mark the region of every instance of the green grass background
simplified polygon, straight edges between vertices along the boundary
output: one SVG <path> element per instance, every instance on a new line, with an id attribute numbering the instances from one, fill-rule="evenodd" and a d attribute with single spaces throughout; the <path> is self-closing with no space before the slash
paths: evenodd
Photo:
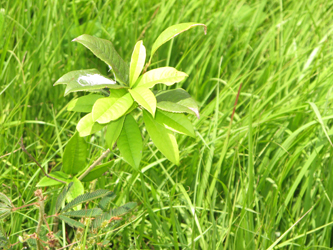
<path id="1" fill-rule="evenodd" d="M 127 221 L 121 229 L 108 234 L 116 249 L 328 249 L 333 245 L 332 231 L 333 219 L 333 148 L 330 139 L 333 135 L 332 85 L 333 79 L 332 23 L 333 2 L 325 0 L 271 0 L 234 1 L 164 0 L 139 1 L 65 0 L 0 0 L 0 191 L 11 197 L 16 207 L 33 202 L 35 186 L 42 176 L 36 165 L 19 149 L 18 140 L 22 135 L 27 148 L 48 171 L 50 166 L 60 166 L 65 144 L 74 132 L 81 114 L 66 111 L 65 106 L 76 94 L 63 97 L 64 86 L 51 86 L 62 75 L 72 70 L 95 68 L 110 76 L 106 65 L 80 44 L 72 43 L 72 39 L 84 33 L 111 40 L 122 57 L 128 62 L 137 39 L 143 39 L 148 55 L 155 39 L 166 27 L 182 22 L 200 22 L 209 26 L 206 37 L 201 27 L 197 27 L 179 36 L 159 49 L 153 60 L 152 67 L 171 66 L 189 74 L 189 78 L 175 86 L 184 88 L 197 100 L 200 107 L 201 118 L 190 117 L 195 125 L 197 139 L 176 135 L 180 149 L 181 165 L 177 167 L 165 159 L 150 141 L 145 141 L 141 165 L 143 176 L 119 158 L 106 175 L 96 183 L 96 188 L 107 188 L 116 191 L 115 206 L 136 200 L 140 204 L 133 214 L 136 219 Z M 32 233 L 37 225 L 38 209 L 31 208 L 14 213 L 1 224 L 14 244 L 24 232 Z M 91 162 L 97 158 L 105 148 L 103 133 L 87 138 L 91 146 Z M 231 117 L 238 90 L 242 85 L 233 121 Z M 47 188 L 44 193 L 52 197 L 57 189 Z M 116 149 L 114 153 L 117 158 L 119 153 Z"/>

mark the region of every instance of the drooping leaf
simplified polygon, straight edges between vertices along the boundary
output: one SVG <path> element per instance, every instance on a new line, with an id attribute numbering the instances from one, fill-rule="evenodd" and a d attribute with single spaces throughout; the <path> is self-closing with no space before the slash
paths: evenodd
<path id="1" fill-rule="evenodd" d="M 80 136 L 83 137 L 87 136 L 101 130 L 105 125 L 102 125 L 97 122 L 94 122 L 92 117 L 92 113 L 90 113 L 81 118 L 76 127 L 76 128 L 78 131 Z"/>
<path id="2" fill-rule="evenodd" d="M 123 86 L 117 85 L 115 81 L 107 78 L 101 75 L 98 70 L 94 69 L 89 69 L 83 70 L 72 71 L 62 76 L 54 85 L 55 86 L 61 84 L 67 84 L 65 91 L 65 95 L 66 95 L 72 92 L 83 91 L 95 91 L 99 89 L 106 88 L 104 87 L 115 89 L 124 88 Z"/>
<path id="3" fill-rule="evenodd" d="M 117 99 L 112 97 L 102 98 L 96 101 L 95 105 L 93 106 L 93 110 L 92 112 L 93 116 L 93 120 L 103 124 L 104 123 L 108 123 L 108 122 L 116 120 L 126 113 L 127 110 L 131 107 L 133 103 L 133 99 L 130 94 L 131 93 L 128 93 Z"/>
<path id="4" fill-rule="evenodd" d="M 101 215 L 96 217 L 93 221 L 92 226 L 93 228 L 97 228 L 101 227 L 102 223 L 105 221 L 109 221 L 111 219 L 111 215 L 110 212 L 105 212 Z"/>
<path id="5" fill-rule="evenodd" d="M 132 54 L 130 66 L 130 87 L 132 87 L 135 83 L 139 76 L 144 66 L 145 62 L 146 54 L 146 50 L 143 44 L 143 41 L 138 41 L 135 46 Z"/>
<path id="6" fill-rule="evenodd" d="M 110 41 L 103 39 L 84 34 L 72 40 L 80 43 L 86 47 L 99 58 L 111 67 L 119 81 L 127 85 L 129 81 L 129 69 L 128 65 L 119 55 Z"/>
<path id="7" fill-rule="evenodd" d="M 88 113 L 92 111 L 92 108 L 94 104 L 99 98 L 103 98 L 104 97 L 103 95 L 93 94 L 92 95 L 88 95 L 84 96 L 74 99 L 68 104 L 67 109 L 69 111 L 83 112 L 87 112 Z"/>
<path id="8" fill-rule="evenodd" d="M 56 202 L 55 213 L 59 213 L 58 212 L 60 209 L 64 201 L 66 196 L 69 191 L 73 186 L 73 182 L 71 182 L 66 186 L 64 187 L 62 191 L 59 195 Z"/>
<path id="9" fill-rule="evenodd" d="M 128 90 L 136 102 L 142 106 L 154 116 L 155 116 L 156 104 L 156 100 L 155 96 L 150 89 L 143 87 L 136 87 L 138 88 L 130 89 Z"/>
<path id="10" fill-rule="evenodd" d="M 138 126 L 135 120 L 132 115 L 127 115 L 124 122 L 122 131 L 121 132 L 117 144 L 120 151 L 125 160 L 130 164 L 133 168 L 138 169 L 139 167 L 142 155 L 142 139 L 140 131 Z"/>
<path id="11" fill-rule="evenodd" d="M 131 210 L 138 205 L 137 204 L 136 202 L 130 202 L 128 203 L 127 203 L 117 208 L 111 210 L 110 212 L 111 216 L 119 216 L 129 212 Z"/>
<path id="12" fill-rule="evenodd" d="M 79 228 L 83 228 L 85 227 L 83 223 L 80 222 L 67 217 L 63 215 L 59 215 L 58 218 L 62 220 L 70 226 L 73 227 Z"/>
<path id="13" fill-rule="evenodd" d="M 204 24 L 196 23 L 179 23 L 181 24 L 174 25 L 169 27 L 160 34 L 154 43 L 152 47 L 151 58 L 159 47 L 179 34 L 193 27 L 198 26 L 204 26 L 204 31 L 206 35 L 206 32 L 207 28 Z"/>
<path id="14" fill-rule="evenodd" d="M 85 202 L 86 202 L 103 197 L 106 195 L 113 192 L 104 189 L 100 189 L 93 192 L 83 194 L 77 197 L 66 205 L 61 211 L 61 213 L 65 212 L 74 207 Z"/>
<path id="15" fill-rule="evenodd" d="M 180 88 L 176 89 L 163 91 L 158 92 L 155 96 L 156 96 L 157 104 L 157 108 L 170 112 L 181 113 L 187 112 L 195 115 L 199 118 L 200 118 L 198 105 L 197 104 L 195 100 L 184 90 Z"/>
<path id="16" fill-rule="evenodd" d="M 84 209 L 75 211 L 71 211 L 61 214 L 69 217 L 94 217 L 102 214 L 103 211 L 99 208 L 95 208 L 91 209 Z"/>
<path id="17" fill-rule="evenodd" d="M 0 192 L 0 201 L 1 201 L 5 204 L 10 207 L 13 207 L 12 201 L 10 200 L 8 196 L 7 196 L 3 193 Z"/>
<path id="18" fill-rule="evenodd" d="M 112 161 L 108 161 L 110 162 L 107 162 L 97 166 L 90 171 L 82 180 L 82 182 L 89 182 L 95 179 L 96 179 L 101 176 L 111 167 L 114 162 Z"/>
<path id="19" fill-rule="evenodd" d="M 111 202 L 116 196 L 114 193 L 111 193 L 103 197 L 100 201 L 98 205 L 103 211 L 106 211 Z"/>
<path id="20" fill-rule="evenodd" d="M 84 194 L 84 187 L 81 181 L 79 180 L 75 177 L 74 176 L 72 180 L 73 184 L 73 188 L 71 188 L 67 194 L 66 199 L 67 202 L 71 202 L 72 201 L 77 197 L 83 194 Z M 77 210 L 81 209 L 81 204 L 79 204 L 74 208 Z"/>
<path id="21" fill-rule="evenodd" d="M 59 185 L 63 185 L 63 183 L 57 181 L 47 177 L 48 176 L 44 176 L 37 184 L 36 186 L 39 187 L 43 187 Z M 49 174 L 51 176 L 58 179 L 66 182 L 70 182 L 69 178 L 70 178 L 69 174 L 67 174 L 61 171 L 57 171 Z"/>
<path id="22" fill-rule="evenodd" d="M 63 162 L 62 171 L 68 174 L 74 175 L 81 171 L 85 166 L 87 155 L 88 153 L 87 148 L 87 144 L 83 138 L 79 136 L 79 133 L 75 133 L 69 141 L 66 146 L 63 157 Z"/>
<path id="23" fill-rule="evenodd" d="M 195 135 L 192 123 L 188 120 L 184 114 L 178 113 L 174 113 L 157 110 L 156 113 L 156 118 L 155 116 L 156 121 L 163 125 L 167 128 L 176 132 L 188 135 L 192 137 L 195 137 Z"/>
<path id="24" fill-rule="evenodd" d="M 108 148 L 112 150 L 114 145 L 116 142 L 121 132 L 125 118 L 125 116 L 123 116 L 118 119 L 114 121 L 111 121 L 107 126 L 107 130 L 105 136 L 106 143 L 108 147 Z"/>
<path id="25" fill-rule="evenodd" d="M 136 83 L 136 87 L 141 87 L 150 88 L 154 86 L 155 84 L 162 83 L 168 86 L 181 81 L 185 79 L 188 75 L 186 73 L 179 71 L 172 67 L 162 67 L 160 68 L 154 69 L 147 72 L 140 77 L 137 84 Z"/>
<path id="26" fill-rule="evenodd" d="M 172 162 L 177 165 L 179 165 L 179 155 L 178 146 L 175 137 L 171 131 L 167 129 L 162 125 L 155 121 L 153 117 L 147 112 L 143 109 L 143 117 L 146 127 L 148 133 L 155 145 L 166 157 L 168 159 Z"/>

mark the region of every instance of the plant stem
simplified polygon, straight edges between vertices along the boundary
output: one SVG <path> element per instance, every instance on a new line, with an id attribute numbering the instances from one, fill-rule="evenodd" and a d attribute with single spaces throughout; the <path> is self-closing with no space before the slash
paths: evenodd
<path id="1" fill-rule="evenodd" d="M 43 174 L 49 178 L 64 184 L 68 184 L 66 182 L 58 179 L 54 177 L 53 177 L 46 173 L 40 164 L 26 149 L 23 143 L 23 139 L 22 136 L 19 142 L 19 143 L 21 147 L 22 151 L 26 153 L 30 159 L 34 161 L 41 170 L 43 173 Z"/>
<path id="2" fill-rule="evenodd" d="M 81 181 L 86 175 L 88 175 L 89 172 L 98 165 L 99 165 L 102 160 L 111 152 L 110 149 L 108 149 L 104 152 L 103 152 L 101 156 L 86 170 L 86 171 L 77 179 Z"/>

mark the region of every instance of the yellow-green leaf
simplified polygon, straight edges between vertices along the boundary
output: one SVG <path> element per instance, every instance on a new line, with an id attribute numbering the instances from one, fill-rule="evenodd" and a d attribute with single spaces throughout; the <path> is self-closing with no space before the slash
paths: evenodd
<path id="1" fill-rule="evenodd" d="M 138 41 L 135 46 L 132 54 L 130 66 L 130 87 L 132 87 L 135 83 L 139 76 L 144 66 L 146 57 L 146 50 L 143 44 L 143 41 Z"/>
<path id="2" fill-rule="evenodd" d="M 143 87 L 138 87 L 128 91 L 132 96 L 137 103 L 142 106 L 154 116 L 155 116 L 156 106 L 156 99 L 154 95 L 150 89 Z"/>
<path id="3" fill-rule="evenodd" d="M 80 136 L 83 137 L 87 136 L 96 132 L 102 129 L 105 126 L 93 121 L 92 114 L 93 113 L 90 113 L 88 114 L 82 118 L 81 118 L 76 127 L 78 131 Z"/>

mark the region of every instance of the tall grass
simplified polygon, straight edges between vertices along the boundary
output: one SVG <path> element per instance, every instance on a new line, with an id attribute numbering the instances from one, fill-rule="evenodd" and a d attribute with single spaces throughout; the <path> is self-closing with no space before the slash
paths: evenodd
<path id="1" fill-rule="evenodd" d="M 323 0 L 311 1 L 223 1 L 171 1 L 83 1 L 1 0 L 0 25 L 0 107 L 0 191 L 10 196 L 17 207 L 33 201 L 35 186 L 41 177 L 40 170 L 19 149 L 18 139 L 23 136 L 27 148 L 42 164 L 46 171 L 60 167 L 65 141 L 73 134 L 80 115 L 67 112 L 65 106 L 76 94 L 63 97 L 64 88 L 51 85 L 66 72 L 79 69 L 96 68 L 106 75 L 110 74 L 106 66 L 82 46 L 70 41 L 84 33 L 111 40 L 122 57 L 129 61 L 135 42 L 142 38 L 148 51 L 160 32 L 173 24 L 190 21 L 204 23 L 208 26 L 207 36 L 198 28 L 189 31 L 163 46 L 154 57 L 153 67 L 170 65 L 191 75 L 186 81 L 176 84 L 192 94 L 201 106 L 201 117 L 198 121 L 193 117 L 197 135 L 196 139 L 177 135 L 181 153 L 181 163 L 179 167 L 173 165 L 161 155 L 150 141 L 146 141 L 140 173 L 136 172 L 119 158 L 108 173 L 97 181 L 96 188 L 106 188 L 114 190 L 118 194 L 114 206 L 135 200 L 140 204 L 134 214 L 135 218 L 108 235 L 115 249 L 325 249 L 332 247 L 333 151 L 331 140 L 333 133 L 333 98 L 332 3 Z M 39 211 L 31 208 L 14 214 L 2 225 L 13 243 L 25 232 L 34 232 Z M 91 162 L 101 153 L 105 146 L 102 132 L 88 138 L 91 145 Z M 59 190 L 48 187 L 44 192 L 50 196 Z M 239 100 L 235 102 L 239 90 Z"/>

